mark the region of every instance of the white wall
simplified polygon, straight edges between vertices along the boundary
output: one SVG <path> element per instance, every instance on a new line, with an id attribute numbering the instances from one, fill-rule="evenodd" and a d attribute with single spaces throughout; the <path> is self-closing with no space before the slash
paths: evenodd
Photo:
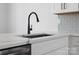
<path id="1" fill-rule="evenodd" d="M 7 33 L 8 31 L 8 4 L 4 3 L 1 4 L 0 2 L 0 33 Z"/>
<path id="2" fill-rule="evenodd" d="M 9 4 L 10 9 L 9 13 L 11 14 L 9 14 L 10 18 L 8 19 L 10 19 L 10 23 L 9 28 L 10 26 L 10 32 L 20 33 L 24 33 L 22 34 L 27 33 L 27 24 L 28 16 L 30 12 L 35 11 L 38 15 L 40 22 L 38 23 L 37 24 L 35 15 L 32 15 L 31 18 L 31 23 L 33 26 L 32 34 L 33 33 L 37 32 L 35 33 L 40 32 L 45 32 L 50 33 L 55 32 L 56 33 L 58 28 L 56 27 L 58 26 L 57 23 L 57 19 L 53 14 L 51 11 L 52 10 L 53 11 L 51 8 L 52 4 L 47 4 L 49 3 L 43 4 L 39 4 L 41 3 L 35 4 L 30 3 L 28 4 L 29 3 L 23 4 L 25 3 L 19 4 L 21 3 L 17 4 Z"/>
<path id="3" fill-rule="evenodd" d="M 24 4 L 9 4 L 10 8 L 9 7 L 10 13 L 9 11 L 10 15 L 9 14 L 10 18 L 10 23 L 9 28 L 10 26 L 10 32 L 21 33 L 26 33 L 27 31 L 27 22 L 28 16 L 30 12 L 35 11 L 37 13 L 40 20 L 39 24 L 38 22 L 37 24 L 36 19 L 34 15 L 31 16 L 31 24 L 33 25 L 33 29 L 32 33 L 39 32 L 52 32 L 50 33 L 55 32 L 57 32 L 57 28 L 60 34 L 61 33 L 79 33 L 79 14 L 74 14 L 64 15 L 56 16 L 58 15 L 53 15 L 54 8 L 51 6 L 54 6 L 54 4 L 39 4 L 41 3 L 37 4 L 31 4 L 25 3 L 27 4 L 22 3 Z M 59 19 L 61 23 L 58 25 L 57 24 L 57 23 Z"/>
<path id="4" fill-rule="evenodd" d="M 58 15 L 53 15 L 54 8 L 52 8 L 53 4 L 50 3 L 50 4 L 45 3 L 43 4 L 38 3 L 40 4 L 32 4 L 34 3 L 30 4 L 32 3 L 28 4 L 30 3 L 23 4 L 25 3 L 19 4 L 21 3 L 17 4 L 13 3 L 15 4 L 6 4 L 8 3 L 4 4 L 6 3 L 2 4 L 0 2 L 0 33 L 9 33 L 7 32 L 14 33 L 24 33 L 22 34 L 27 33 L 27 22 L 28 16 L 30 12 L 35 11 L 38 15 L 40 21 L 38 24 L 36 21 L 35 15 L 32 15 L 31 18 L 31 23 L 33 26 L 33 28 L 32 33 L 39 32 L 46 32 L 50 33 L 55 32 L 55 34 L 58 30 L 61 34 L 61 32 L 64 33 L 64 32 L 67 33 L 79 33 L 79 22 L 78 24 L 79 20 L 79 14 L 74 14 L 64 15 L 56 16 Z M 57 23 L 59 19 L 61 23 L 58 25 L 57 24 Z"/>
<path id="5" fill-rule="evenodd" d="M 60 21 L 61 22 L 58 27 L 60 34 L 61 32 L 64 33 L 78 33 L 79 35 L 79 14 L 70 14 L 68 15 L 62 15 L 58 16 L 58 18 Z"/>

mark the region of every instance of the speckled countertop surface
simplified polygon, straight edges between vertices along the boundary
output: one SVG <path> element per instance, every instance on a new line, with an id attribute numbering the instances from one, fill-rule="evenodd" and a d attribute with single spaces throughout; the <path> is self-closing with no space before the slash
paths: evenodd
<path id="1" fill-rule="evenodd" d="M 11 33 L 6 33 L 4 34 L 0 34 L 0 49 L 2 49 L 15 46 L 26 44 L 28 43 L 28 39 L 26 38 L 19 37 L 15 34 Z"/>
<path id="2" fill-rule="evenodd" d="M 17 36 L 18 34 L 14 34 L 14 33 L 3 33 L 3 34 L 0 34 L 0 49 L 9 48 L 9 47 L 14 47 L 14 46 L 23 45 L 23 44 L 28 44 L 28 38 L 19 37 L 19 36 Z M 69 36 L 69 35 L 72 35 L 72 36 L 79 36 L 79 34 L 56 34 L 52 36 L 47 36 L 47 37 L 40 37 L 40 38 L 29 39 L 30 41 L 29 43 L 33 44 L 33 43 L 35 43 L 35 42 L 39 42 L 39 41 L 42 42 L 42 41 L 47 41 L 48 40 L 48 38 L 51 38 L 49 40 L 53 40 L 53 39 L 59 38 L 59 37 Z M 20 36 L 21 34 L 19 34 Z M 52 39 L 51 39 L 52 38 Z"/>

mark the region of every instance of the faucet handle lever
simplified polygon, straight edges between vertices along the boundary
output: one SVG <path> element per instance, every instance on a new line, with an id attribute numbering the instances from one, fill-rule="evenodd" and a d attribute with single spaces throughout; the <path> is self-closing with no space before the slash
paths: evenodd
<path id="1" fill-rule="evenodd" d="M 32 29 L 32 24 L 30 29 L 31 31 Z"/>

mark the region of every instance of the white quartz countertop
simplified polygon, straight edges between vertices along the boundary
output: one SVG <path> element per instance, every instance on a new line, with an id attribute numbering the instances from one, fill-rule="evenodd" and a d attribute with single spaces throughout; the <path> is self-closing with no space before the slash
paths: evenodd
<path id="1" fill-rule="evenodd" d="M 19 34 L 7 33 L 3 33 L 5 34 L 0 34 L 0 49 L 4 49 L 7 48 L 21 45 L 26 44 L 28 44 L 28 38 L 25 38 L 17 36 Z M 79 36 L 79 34 L 56 34 L 52 36 L 43 37 L 31 39 L 29 39 L 31 44 L 35 43 L 40 41 L 40 42 L 48 40 L 48 39 L 45 38 L 51 38 L 53 39 L 52 40 L 56 38 L 72 35 L 73 36 Z M 21 35 L 20 33 L 19 35 Z M 50 41 L 51 39 L 49 39 Z M 42 38 L 42 39 L 41 40 L 41 38 Z"/>
<path id="2" fill-rule="evenodd" d="M 28 39 L 26 38 L 18 37 L 17 34 L 5 33 L 7 34 L 0 34 L 0 49 L 9 48 L 7 47 L 12 47 L 20 45 L 27 44 L 28 43 Z"/>

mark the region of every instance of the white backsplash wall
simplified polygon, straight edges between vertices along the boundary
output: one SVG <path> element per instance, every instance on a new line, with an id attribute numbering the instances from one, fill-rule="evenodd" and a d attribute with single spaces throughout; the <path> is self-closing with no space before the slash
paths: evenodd
<path id="1" fill-rule="evenodd" d="M 68 14 L 66 15 L 59 15 L 58 18 L 60 21 L 60 25 L 59 23 L 58 29 L 60 33 L 78 33 L 79 35 L 79 14 Z"/>
<path id="2" fill-rule="evenodd" d="M 5 33 L 9 32 L 8 29 L 8 4 L 6 3 L 0 3 L 0 33 Z"/>
<path id="3" fill-rule="evenodd" d="M 13 3 L 15 4 L 9 4 L 10 6 L 10 12 L 9 16 L 10 14 L 9 20 L 10 18 L 10 23 L 9 28 L 10 26 L 10 32 L 17 33 L 24 33 L 22 34 L 27 33 L 27 25 L 28 15 L 33 11 L 37 13 L 40 21 L 38 24 L 36 21 L 36 16 L 34 15 L 31 16 L 31 23 L 33 26 L 33 28 L 32 33 L 36 33 L 41 32 L 39 33 L 43 32 L 52 33 L 57 33 L 58 31 L 57 16 L 55 15 L 53 15 L 52 11 L 51 13 L 51 8 L 52 4 L 50 3 L 45 3 L 47 4 L 43 3 L 44 4 L 40 3 L 28 3 L 24 4 L 24 3 L 19 4 L 21 3 L 17 4 Z"/>

